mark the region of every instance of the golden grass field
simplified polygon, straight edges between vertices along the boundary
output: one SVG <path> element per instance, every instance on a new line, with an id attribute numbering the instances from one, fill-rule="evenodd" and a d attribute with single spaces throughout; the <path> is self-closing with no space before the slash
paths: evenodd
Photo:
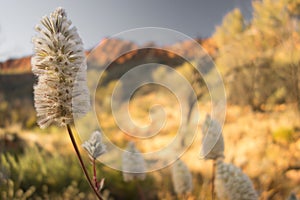
<path id="1" fill-rule="evenodd" d="M 284 105 L 278 106 L 271 112 L 260 113 L 251 111 L 247 106 L 243 108 L 229 105 L 227 108 L 226 121 L 223 128 L 223 134 L 225 142 L 225 161 L 234 164 L 242 169 L 252 180 L 261 200 L 274 199 L 285 199 L 291 192 L 300 193 L 300 174 L 299 169 L 300 163 L 298 158 L 300 157 L 300 137 L 299 118 L 298 114 L 294 112 L 292 108 Z M 70 142 L 67 133 L 64 129 L 50 128 L 42 131 L 38 129 L 30 130 L 23 130 L 17 125 L 4 129 L 0 129 L 0 134 L 9 133 L 16 133 L 28 143 L 29 147 L 36 143 L 48 152 L 55 152 L 63 156 L 75 156 Z M 201 133 L 199 132 L 190 148 L 183 155 L 182 160 L 187 164 L 193 175 L 193 179 L 194 187 L 193 192 L 188 199 L 210 199 L 210 189 L 212 162 L 199 159 L 201 143 Z M 158 195 L 159 199 L 175 199 L 170 181 L 166 176 L 170 174 L 170 167 L 158 171 L 149 173 L 148 177 L 155 183 L 154 192 Z M 173 134 L 165 134 L 162 136 L 156 136 L 160 139 L 152 141 L 150 146 L 146 143 L 138 147 L 142 152 L 161 147 L 172 139 Z M 109 186 L 108 190 L 115 190 L 113 185 L 107 177 L 106 182 Z M 200 105 L 200 110 L 204 111 L 207 106 Z M 205 112 L 199 114 L 200 120 L 203 119 Z M 147 188 L 147 184 L 144 185 L 146 193 L 151 193 Z M 125 139 L 121 137 L 119 138 L 114 138 L 116 141 Z M 104 167 L 108 172 L 117 173 Z M 125 183 L 121 181 L 120 185 L 125 187 Z M 201 128 L 201 122 L 198 127 Z"/>

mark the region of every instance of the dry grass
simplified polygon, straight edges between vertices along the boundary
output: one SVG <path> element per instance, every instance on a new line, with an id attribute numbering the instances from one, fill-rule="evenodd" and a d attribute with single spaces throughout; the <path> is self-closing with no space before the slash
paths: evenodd
<path id="1" fill-rule="evenodd" d="M 291 192 L 295 192 L 300 198 L 300 159 L 300 138 L 299 119 L 296 113 L 291 108 L 285 107 L 272 112 L 259 113 L 253 112 L 247 108 L 242 108 L 234 106 L 228 106 L 226 121 L 223 132 L 225 143 L 225 148 L 226 162 L 230 162 L 241 168 L 251 179 L 262 200 L 273 199 L 285 199 Z M 209 199 L 211 175 L 211 168 L 212 162 L 201 160 L 199 156 L 201 144 L 201 135 L 198 131 L 193 143 L 183 156 L 182 160 L 188 165 L 194 176 L 193 182 L 195 187 L 193 194 L 189 199 Z M 7 132 L 15 132 L 30 143 L 37 143 L 41 146 L 50 151 L 58 151 L 64 154 L 69 154 L 72 150 L 68 136 L 64 129 L 50 130 L 51 134 L 39 133 L 28 131 L 23 131 L 17 126 L 13 126 L 8 129 L 0 129 L 0 134 Z M 139 147 L 144 153 L 154 149 L 159 149 L 172 140 L 174 136 L 173 134 L 163 134 L 153 137 L 150 146 L 145 140 Z M 292 130 L 292 136 L 285 141 L 283 136 L 279 141 L 274 137 L 273 133 L 278 130 L 286 130 L 281 127 Z M 158 183 L 163 185 L 164 179 L 158 178 L 162 174 L 166 174 L 167 172 L 151 174 Z M 207 106 L 204 105 L 199 107 L 203 112 L 199 116 L 201 121 L 203 121 L 205 113 L 209 111 Z M 166 199 L 175 197 L 169 192 L 159 195 Z M 167 126 L 176 128 L 176 124 L 169 124 Z M 124 137 L 119 137 L 118 140 L 124 140 Z"/>

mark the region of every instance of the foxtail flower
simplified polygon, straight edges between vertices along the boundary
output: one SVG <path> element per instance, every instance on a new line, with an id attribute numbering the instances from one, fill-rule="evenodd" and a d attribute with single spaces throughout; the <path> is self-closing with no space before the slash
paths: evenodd
<path id="1" fill-rule="evenodd" d="M 145 172 L 146 170 L 144 158 L 142 156 L 139 150 L 138 150 L 133 142 L 129 142 L 128 146 L 123 154 L 123 160 L 122 164 L 123 178 L 125 182 L 128 182 L 136 179 L 139 180 L 144 180 L 146 176 Z"/>
<path id="2" fill-rule="evenodd" d="M 297 197 L 295 193 L 291 193 L 287 200 L 297 200 Z"/>
<path id="3" fill-rule="evenodd" d="M 177 160 L 174 164 L 172 168 L 172 179 L 175 192 L 179 195 L 186 194 L 191 192 L 193 187 L 192 180 L 192 176 L 188 168 L 185 164 L 185 163 L 180 160 Z"/>
<path id="4" fill-rule="evenodd" d="M 220 157 L 224 157 L 224 142 L 222 134 L 222 128 L 218 121 L 217 121 L 213 119 L 208 115 L 207 115 L 202 128 L 203 139 L 201 153 L 205 159 L 210 159 L 215 160 Z"/>
<path id="5" fill-rule="evenodd" d="M 216 172 L 216 176 L 215 183 L 217 195 L 220 199 L 233 200 L 257 200 L 258 198 L 256 191 L 255 191 L 251 181 L 247 175 L 243 173 L 240 169 L 235 166 L 231 164 L 225 164 L 222 159 L 218 159 L 217 161 L 216 168 L 217 166 Z"/>
<path id="6" fill-rule="evenodd" d="M 84 142 L 82 145 L 82 146 L 89 154 L 91 158 L 96 159 L 100 156 L 106 152 L 106 147 L 102 142 L 102 137 L 100 132 L 98 131 L 94 131 L 96 132 L 93 132 L 89 140 Z"/>
<path id="7" fill-rule="evenodd" d="M 73 116 L 81 116 L 87 113 L 90 105 L 89 96 L 86 80 L 86 64 L 83 44 L 79 36 L 75 27 L 71 27 L 71 21 L 67 19 L 66 13 L 63 8 L 58 8 L 48 16 L 42 17 L 41 24 L 36 26 L 36 31 L 39 33 L 33 39 L 35 55 L 31 59 L 32 71 L 38 78 L 38 83 L 34 87 L 34 95 L 35 107 L 37 112 L 38 124 L 41 128 L 46 128 L 51 124 L 66 125 L 73 122 Z"/>

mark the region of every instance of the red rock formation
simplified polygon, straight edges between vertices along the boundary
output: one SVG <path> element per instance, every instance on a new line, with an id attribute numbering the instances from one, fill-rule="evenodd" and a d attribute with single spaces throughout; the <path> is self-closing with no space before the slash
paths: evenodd
<path id="1" fill-rule="evenodd" d="M 0 74 L 15 73 L 27 73 L 31 71 L 31 66 L 30 62 L 31 60 L 31 56 L 26 56 L 28 57 L 25 57 L 17 59 L 10 59 L 4 62 L 0 63 Z"/>
<path id="2" fill-rule="evenodd" d="M 130 41 L 126 41 L 119 39 L 111 40 L 103 39 L 99 45 L 91 52 L 87 50 L 86 55 L 92 55 L 88 58 L 89 62 L 93 60 L 97 65 L 109 64 L 111 62 L 121 65 L 131 61 L 132 59 L 136 59 L 137 62 L 147 59 L 154 60 L 161 63 L 166 64 L 178 63 L 176 60 L 178 57 L 171 52 L 156 49 L 152 49 L 144 50 L 146 49 L 132 51 L 124 55 L 121 55 L 121 52 L 125 52 L 138 47 L 136 44 Z M 10 59 L 4 62 L 0 63 L 0 74 L 10 74 L 31 73 L 31 56 L 21 58 L 17 59 Z M 190 41 L 184 41 L 173 45 L 167 48 L 170 49 L 179 47 L 180 54 L 189 57 L 195 56 L 191 46 L 195 44 Z M 201 44 L 208 54 L 214 55 L 217 49 L 214 41 L 210 38 L 206 39 L 197 39 L 196 41 Z M 115 67 L 116 65 L 114 64 L 109 67 Z M 155 47 L 155 44 L 151 45 Z"/>

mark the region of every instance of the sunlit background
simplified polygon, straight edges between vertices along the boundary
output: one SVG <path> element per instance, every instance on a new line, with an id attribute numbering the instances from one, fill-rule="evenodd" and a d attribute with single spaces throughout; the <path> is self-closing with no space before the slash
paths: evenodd
<path id="1" fill-rule="evenodd" d="M 59 6 L 64 7 L 73 23 L 77 27 L 82 38 L 86 49 L 89 49 L 97 45 L 104 37 L 108 37 L 129 29 L 145 27 L 150 26 L 168 28 L 176 30 L 193 37 L 208 37 L 213 33 L 215 26 L 221 22 L 224 15 L 235 7 L 239 7 L 245 15 L 246 19 L 250 18 L 252 10 L 250 0 L 231 0 L 225 1 L 213 0 L 209 1 L 205 0 L 184 2 L 182 1 L 170 1 L 172 0 L 158 2 L 152 1 L 147 1 L 143 2 L 136 0 L 128 2 L 126 1 L 112 1 L 114 2 L 105 1 L 91 0 L 86 2 L 77 0 L 60 0 L 46 1 L 30 0 L 25 2 L 16 0 L 8 1 L 1 0 L 0 3 L 0 60 L 4 60 L 8 58 L 14 58 L 32 54 L 32 48 L 31 37 L 35 34 L 34 27 L 45 14 L 50 12 Z"/>
<path id="2" fill-rule="evenodd" d="M 32 88 L 37 82 L 37 77 L 32 74 L 31 65 L 33 46 L 31 39 L 36 33 L 34 29 L 43 16 L 48 15 L 60 6 L 64 8 L 83 41 L 88 65 L 88 85 L 95 87 L 94 116 L 85 116 L 80 127 L 72 127 L 79 145 L 88 138 L 93 130 L 100 124 L 105 137 L 120 149 L 133 149 L 132 141 L 148 162 L 146 166 L 157 163 L 161 165 L 145 175 L 145 179 L 126 182 L 128 175 L 118 170 L 124 166 L 123 158 L 108 146 L 108 152 L 99 159 L 108 161 L 109 167 L 97 161 L 97 177 L 106 179 L 102 192 L 105 199 L 126 200 L 146 199 L 155 200 L 165 199 L 212 200 L 212 192 L 222 200 L 222 192 L 230 194 L 235 186 L 244 188 L 243 194 L 253 190 L 261 200 L 300 199 L 300 9 L 300 0 L 252 0 L 162 1 L 85 1 L 63 0 L 40 1 L 36 0 L 22 1 L 0 1 L 0 199 L 96 199 L 85 179 L 65 128 L 52 125 L 44 130 L 38 127 Z M 223 163 L 200 158 L 202 140 L 210 123 L 211 114 L 218 130 L 222 128 L 225 149 Z M 164 162 L 145 154 L 166 147 L 177 135 L 180 125 L 182 134 L 172 151 L 165 151 L 166 158 L 171 159 L 187 142 L 193 141 L 176 164 Z M 166 37 L 161 34 L 137 34 L 132 37 L 118 37 L 114 35 L 129 30 L 140 30 L 144 27 L 159 27 L 169 31 L 174 30 L 176 37 Z M 156 83 L 160 80 L 173 86 L 174 90 L 154 84 L 143 85 L 130 95 L 130 89 L 137 79 L 146 79 Z M 243 181 L 229 186 L 220 193 L 222 187 L 212 188 L 214 176 L 219 182 L 223 175 L 224 180 L 243 177 Z M 111 96 L 114 92 L 119 119 L 125 129 L 120 129 L 112 112 Z M 174 75 L 174 71 L 182 76 L 192 88 L 196 99 Z M 84 149 L 80 149 L 89 172 L 93 174 L 89 157 Z M 147 66 L 142 73 L 127 75 L 135 66 Z M 212 102 L 211 96 L 224 96 L 223 83 L 226 94 L 226 101 Z M 224 124 L 218 124 L 219 114 L 226 114 Z M 213 164 L 219 166 L 231 166 L 223 170 L 216 171 Z M 195 44 L 203 47 L 200 55 L 194 50 Z M 178 39 L 177 34 L 185 34 L 186 39 Z M 134 123 L 128 123 L 127 110 Z M 99 82 L 99 71 L 106 68 Z M 153 41 L 154 36 L 162 36 L 160 41 Z M 200 67 L 201 75 L 192 65 Z M 221 112 L 214 115 L 212 107 Z M 216 78 L 216 74 L 222 76 L 222 81 Z M 185 170 L 177 170 L 178 164 Z M 178 91 L 180 99 L 174 95 Z M 215 89 L 212 94 L 209 86 Z M 223 152 L 221 144 L 218 150 Z M 243 183 L 250 183 L 245 188 Z"/>

